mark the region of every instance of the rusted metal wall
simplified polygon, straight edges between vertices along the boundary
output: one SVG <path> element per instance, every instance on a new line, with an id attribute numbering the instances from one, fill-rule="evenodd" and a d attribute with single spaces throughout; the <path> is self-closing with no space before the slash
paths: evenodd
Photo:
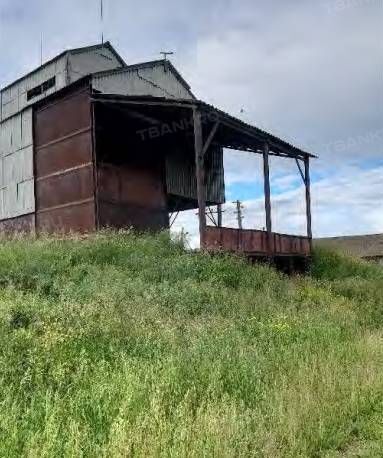
<path id="1" fill-rule="evenodd" d="M 141 66 L 137 65 L 120 70 L 93 76 L 93 88 L 103 93 L 126 95 L 143 95 L 159 97 L 185 99 L 192 99 L 194 98 L 190 91 L 178 80 L 176 76 L 170 68 L 164 67 L 164 63 L 152 62 L 154 63 Z"/>
<path id="2" fill-rule="evenodd" d="M 98 210 L 100 227 L 124 228 L 133 227 L 139 230 L 159 230 L 169 226 L 166 204 L 166 197 L 164 181 L 159 164 L 154 161 L 150 164 L 130 162 L 120 165 L 100 164 L 98 168 Z"/>
<path id="3" fill-rule="evenodd" d="M 271 234 L 270 247 L 270 253 L 268 243 L 268 235 L 266 231 L 250 230 L 244 230 L 212 227 L 208 226 L 206 230 L 206 245 L 208 250 L 221 250 L 235 252 L 239 252 L 251 254 L 268 255 L 288 255 L 309 256 L 311 253 L 310 242 L 307 237 L 287 235 L 274 233 Z"/>
<path id="4" fill-rule="evenodd" d="M 36 109 L 34 116 L 35 157 L 36 223 L 37 232 L 59 232 L 78 231 L 83 232 L 95 230 L 95 189 L 93 159 L 93 147 L 92 122 L 89 87 L 82 87 L 63 97 L 58 97 Z"/>

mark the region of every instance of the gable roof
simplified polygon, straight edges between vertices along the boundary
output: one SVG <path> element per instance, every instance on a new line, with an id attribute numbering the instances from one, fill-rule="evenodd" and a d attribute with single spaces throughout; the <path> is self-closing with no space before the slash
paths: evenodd
<path id="1" fill-rule="evenodd" d="M 322 238 L 314 240 L 314 245 L 331 249 L 334 249 L 353 256 L 364 258 L 383 257 L 383 234 L 375 234 L 371 235 L 351 236 L 340 237 Z"/>
<path id="2" fill-rule="evenodd" d="M 159 59 L 161 60 L 156 60 L 150 61 L 129 65 L 127 65 L 122 68 L 115 69 L 102 71 L 100 72 L 94 73 L 94 75 L 99 76 L 115 74 L 131 70 L 133 71 L 145 68 L 151 68 L 157 66 L 162 66 L 167 65 L 168 69 L 172 72 L 180 83 L 191 93 L 191 88 L 190 86 L 175 67 L 169 60 Z"/>
<path id="3" fill-rule="evenodd" d="M 26 78 L 55 62 L 63 57 L 67 55 L 71 55 L 89 52 L 94 50 L 101 49 L 107 49 L 112 52 L 119 62 L 123 68 L 127 66 L 125 62 L 108 40 L 107 42 L 94 45 L 76 48 L 69 49 L 62 52 L 38 67 L 29 72 L 25 74 L 19 78 L 0 89 L 0 93 L 1 92 L 11 87 Z"/>

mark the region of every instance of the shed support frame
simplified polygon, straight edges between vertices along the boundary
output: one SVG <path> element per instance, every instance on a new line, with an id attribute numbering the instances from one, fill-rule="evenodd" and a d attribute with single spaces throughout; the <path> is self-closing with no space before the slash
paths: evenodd
<path id="1" fill-rule="evenodd" d="M 271 256 L 271 248 L 272 228 L 271 205 L 271 196 L 270 177 L 269 154 L 270 149 L 269 144 L 265 141 L 263 151 L 263 159 L 264 181 L 264 187 L 265 209 L 266 226 L 267 234 L 267 238 L 268 252 Z"/>
<path id="2" fill-rule="evenodd" d="M 197 188 L 198 208 L 199 222 L 200 244 L 201 249 L 205 249 L 205 238 L 207 222 L 206 221 L 206 188 L 205 183 L 204 160 L 203 152 L 204 148 L 203 141 L 203 135 L 201 113 L 197 107 L 193 107 L 193 112 L 194 136 L 195 154 L 196 174 Z"/>

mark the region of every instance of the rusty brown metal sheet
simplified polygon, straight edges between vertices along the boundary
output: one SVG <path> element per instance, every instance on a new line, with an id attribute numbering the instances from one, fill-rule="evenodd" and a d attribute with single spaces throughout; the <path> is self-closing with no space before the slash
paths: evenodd
<path id="1" fill-rule="evenodd" d="M 73 170 L 63 172 L 59 175 L 55 175 L 38 181 L 36 186 L 37 208 L 38 212 L 45 209 L 83 200 L 93 198 L 94 192 L 93 165 L 91 164 L 84 167 Z"/>
<path id="2" fill-rule="evenodd" d="M 89 128 L 91 124 L 90 101 L 89 90 L 85 89 L 81 89 L 61 99 L 60 98 L 38 108 L 35 113 L 34 126 L 34 139 L 36 148 L 46 145 L 79 130 Z"/>
<path id="3" fill-rule="evenodd" d="M 98 170 L 98 179 L 99 195 L 102 199 L 118 203 L 128 203 L 134 205 L 139 205 L 152 208 L 166 207 L 166 202 L 165 185 L 160 172 L 156 164 L 140 165 L 132 164 L 115 166 L 107 164 L 102 164 Z"/>
<path id="4" fill-rule="evenodd" d="M 36 228 L 38 232 L 67 232 L 71 231 L 86 232 L 95 230 L 96 226 L 95 199 L 95 188 L 93 154 L 92 121 L 89 91 L 83 88 L 75 88 L 72 93 L 68 93 L 63 97 L 58 97 L 40 106 L 34 113 L 35 167 L 36 179 L 35 183 L 36 205 Z"/>
<path id="5" fill-rule="evenodd" d="M 36 223 L 39 233 L 58 233 L 81 232 L 83 233 L 95 230 L 95 215 L 94 202 L 83 202 L 85 203 L 76 204 L 65 207 L 58 208 L 39 213 L 36 214 Z"/>
<path id="6" fill-rule="evenodd" d="M 64 170 L 88 163 L 92 161 L 92 136 L 91 131 L 88 129 L 84 131 L 77 131 L 76 135 L 61 139 L 57 142 L 52 143 L 35 149 L 35 172 L 37 177 L 43 177 Z"/>
<path id="7" fill-rule="evenodd" d="M 151 166 L 143 164 L 136 164 L 131 163 L 118 166 L 103 164 L 98 171 L 98 202 L 99 226 L 120 228 L 127 227 L 133 227 L 139 230 L 160 230 L 169 226 L 169 219 L 166 204 L 166 194 L 161 172 L 155 163 Z"/>
<path id="8" fill-rule="evenodd" d="M 31 214 L 25 215 L 10 219 L 0 221 L 0 234 L 7 234 L 5 235 L 16 233 L 35 233 L 35 214 L 33 213 Z"/>
<path id="9" fill-rule="evenodd" d="M 158 231 L 169 227 L 169 221 L 167 212 L 161 209 L 150 209 L 146 207 L 141 207 L 128 204 L 114 203 L 102 201 L 99 204 L 99 226 L 105 228 L 107 227 L 120 229 L 121 228 L 129 228 L 133 227 L 138 230 L 147 231 Z"/>
<path id="10" fill-rule="evenodd" d="M 270 243 L 270 253 L 268 253 L 268 235 L 266 231 L 250 230 L 243 230 L 227 228 L 220 228 L 209 226 L 206 230 L 206 245 L 208 250 L 220 250 L 250 254 L 278 256 L 288 255 L 295 256 L 308 256 L 311 254 L 309 238 L 305 237 L 272 233 Z"/>

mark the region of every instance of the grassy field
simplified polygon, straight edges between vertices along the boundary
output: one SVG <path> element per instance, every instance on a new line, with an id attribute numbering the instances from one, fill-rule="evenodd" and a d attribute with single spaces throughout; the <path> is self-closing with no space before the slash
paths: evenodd
<path id="1" fill-rule="evenodd" d="M 169 456 L 180 457 L 383 457 L 383 269 L 323 252 L 316 254 L 311 277 L 288 278 L 266 267 L 248 265 L 241 259 L 186 253 L 180 243 L 170 242 L 166 236 L 140 237 L 130 234 L 103 234 L 84 240 L 61 240 L 55 239 L 2 241 L 0 248 L 0 456 L 61 457 Z"/>

